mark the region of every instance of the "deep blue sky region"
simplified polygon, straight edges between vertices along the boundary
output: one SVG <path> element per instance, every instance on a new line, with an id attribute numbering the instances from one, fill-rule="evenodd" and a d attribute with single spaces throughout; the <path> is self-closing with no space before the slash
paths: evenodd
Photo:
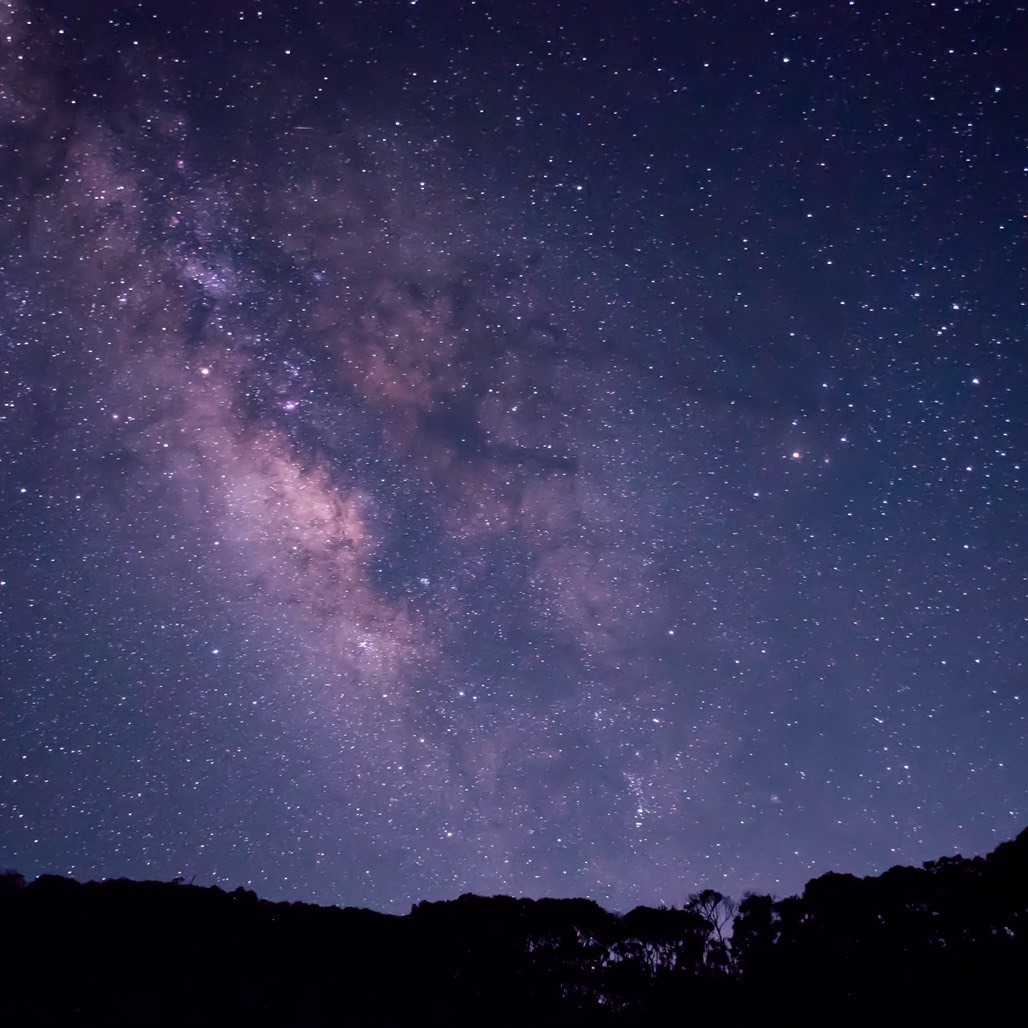
<path id="1" fill-rule="evenodd" d="M 0 863 L 28 874 L 188 879 L 285 898 L 389 909 L 465 893 L 592 897 L 612 909 L 681 901 L 698 888 L 789 894 L 828 869 L 867 874 L 956 852 L 984 853 L 1028 823 L 1025 638 L 1026 9 L 1010 0 L 931 2 L 342 2 L 0 0 Z"/>

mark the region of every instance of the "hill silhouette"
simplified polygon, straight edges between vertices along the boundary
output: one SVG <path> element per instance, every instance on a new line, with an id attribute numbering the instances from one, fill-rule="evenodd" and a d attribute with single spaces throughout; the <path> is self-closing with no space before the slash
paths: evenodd
<path id="1" fill-rule="evenodd" d="M 936 1017 L 948 1021 L 965 1005 L 977 1018 L 1019 1009 L 1028 965 L 1028 835 L 1028 829 L 984 858 L 953 856 L 864 878 L 830 872 L 810 881 L 799 896 L 746 895 L 738 905 L 711 889 L 692 895 L 681 908 L 639 908 L 617 915 L 588 900 L 463 896 L 451 901 L 417 903 L 405 917 L 366 910 L 263 901 L 249 890 L 123 879 L 85 883 L 46 874 L 29 883 L 13 870 L 0 875 L 0 920 L 6 945 L 0 1001 L 0 1023 L 7 1025 L 253 1025 L 560 1024 L 594 1025 L 682 1024 L 700 1017 L 734 1020 L 782 1015 L 794 1024 Z"/>

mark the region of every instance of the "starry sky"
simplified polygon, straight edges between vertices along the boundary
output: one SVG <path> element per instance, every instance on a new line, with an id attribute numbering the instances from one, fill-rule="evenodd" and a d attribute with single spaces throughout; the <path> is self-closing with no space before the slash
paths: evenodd
<path id="1" fill-rule="evenodd" d="M 789 894 L 828 869 L 866 874 L 955 852 L 984 853 L 1028 823 L 1025 639 L 1026 9 L 1011 0 L 762 2 L 363 2 L 0 0 L 0 864 L 31 876 L 174 878 L 252 888 L 262 896 L 405 911 L 412 902 L 473 893 L 592 897 L 612 909 L 682 901 L 699 888 Z"/>

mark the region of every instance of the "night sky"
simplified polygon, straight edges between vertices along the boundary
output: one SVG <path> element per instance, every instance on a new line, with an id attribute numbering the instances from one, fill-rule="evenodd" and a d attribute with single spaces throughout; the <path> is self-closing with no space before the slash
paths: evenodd
<path id="1" fill-rule="evenodd" d="M 984 853 L 1028 823 L 1025 486 L 1027 12 L 1013 0 L 762 2 L 371 2 L 0 0 L 0 864 L 27 874 L 197 880 L 266 896 L 405 911 L 413 901 L 473 893 L 591 897 L 612 909 L 682 901 L 699 888 L 789 894 L 828 869 L 867 874 L 952 853 Z"/>

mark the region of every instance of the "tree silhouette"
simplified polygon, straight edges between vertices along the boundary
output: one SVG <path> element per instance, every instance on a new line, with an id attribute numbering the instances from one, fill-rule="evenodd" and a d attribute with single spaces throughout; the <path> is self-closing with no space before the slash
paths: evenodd
<path id="1" fill-rule="evenodd" d="M 701 918 L 707 929 L 707 934 L 704 958 L 707 969 L 716 973 L 727 973 L 729 966 L 729 956 L 727 940 L 724 931 L 732 922 L 737 911 L 737 905 L 734 900 L 713 889 L 705 889 L 698 893 L 691 894 L 686 904 L 686 909 Z"/>
<path id="2" fill-rule="evenodd" d="M 714 889 L 693 894 L 682 909 L 637 907 L 623 915 L 610 913 L 591 900 L 463 896 L 453 901 L 417 904 L 408 916 L 262 901 L 250 890 L 122 880 L 83 884 L 50 874 L 28 884 L 15 872 L 0 873 L 0 923 L 14 945 L 4 962 L 5 986 L 0 991 L 0 1024 L 195 1025 L 352 1025 L 514 1023 L 659 1026 L 710 1015 L 735 1023 L 786 1005 L 794 1023 L 819 1022 L 843 1003 L 850 1021 L 875 1017 L 886 994 L 891 1017 L 948 1019 L 964 997 L 974 997 L 979 1020 L 1020 1002 L 1028 951 L 1028 831 L 984 858 L 945 857 L 919 867 L 894 867 L 874 879 L 830 873 L 808 882 L 801 895 L 780 899 L 748 893 L 738 906 Z"/>
<path id="3" fill-rule="evenodd" d="M 737 914 L 734 919 L 731 943 L 732 956 L 736 972 L 744 977 L 764 979 L 768 976 L 778 933 L 776 904 L 770 895 L 747 893 L 739 904 Z"/>

